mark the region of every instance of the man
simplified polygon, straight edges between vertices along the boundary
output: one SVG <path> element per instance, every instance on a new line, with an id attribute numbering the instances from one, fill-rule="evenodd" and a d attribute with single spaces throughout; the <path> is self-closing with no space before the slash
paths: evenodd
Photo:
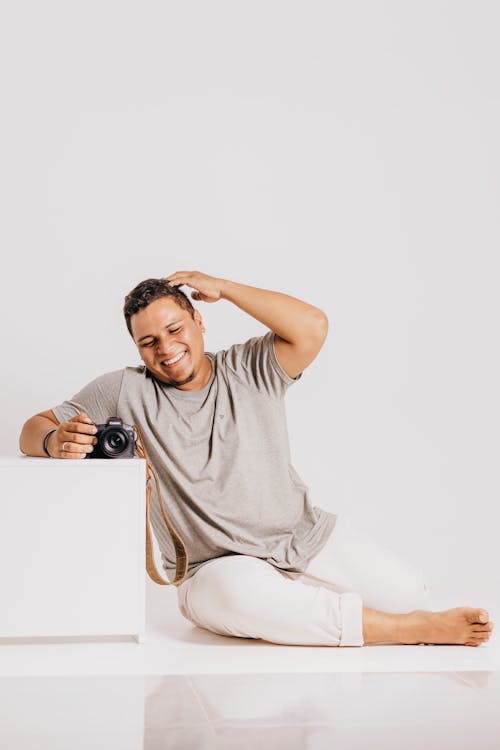
<path id="1" fill-rule="evenodd" d="M 415 608 L 427 598 L 422 573 L 353 531 L 348 521 L 311 504 L 307 488 L 291 465 L 284 402 L 285 393 L 318 354 L 327 337 L 328 321 L 324 311 L 286 294 L 253 287 L 193 271 L 179 271 L 164 279 L 149 279 L 138 284 L 125 298 L 124 317 L 144 365 L 107 373 L 93 380 L 71 399 L 27 420 L 20 437 L 20 448 L 26 455 L 79 460 L 94 449 L 96 425 L 115 415 L 141 428 L 147 455 L 159 476 L 162 497 L 174 526 L 186 544 L 189 561 L 187 577 L 177 588 L 180 611 L 194 624 L 221 634 L 265 639 L 279 643 L 350 646 L 379 642 L 414 643 L 454 643 L 476 646 L 488 640 L 493 626 L 484 608 L 460 607 L 438 613 Z M 191 286 L 193 299 L 209 303 L 223 299 L 231 302 L 269 328 L 267 333 L 213 354 L 204 350 L 202 317 L 178 286 Z M 168 575 L 175 569 L 175 552 L 155 497 L 150 515 Z"/>

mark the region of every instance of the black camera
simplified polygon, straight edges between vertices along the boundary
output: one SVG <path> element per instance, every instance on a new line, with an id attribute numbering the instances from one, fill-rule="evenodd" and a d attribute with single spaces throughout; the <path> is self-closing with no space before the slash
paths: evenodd
<path id="1" fill-rule="evenodd" d="M 85 458 L 134 458 L 135 436 L 134 427 L 123 423 L 122 419 L 118 417 L 110 417 L 106 424 L 96 425 L 97 429 L 96 437 L 98 441 L 91 452 L 86 454 Z"/>

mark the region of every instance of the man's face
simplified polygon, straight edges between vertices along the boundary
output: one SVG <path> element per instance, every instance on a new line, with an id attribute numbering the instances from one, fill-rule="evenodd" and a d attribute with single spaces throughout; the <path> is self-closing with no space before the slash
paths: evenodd
<path id="1" fill-rule="evenodd" d="M 204 353 L 204 340 L 202 334 L 205 330 L 200 313 L 195 310 L 193 319 L 188 311 L 183 309 L 172 298 L 164 297 L 151 303 L 130 317 L 130 321 L 133 337 L 141 357 L 149 371 L 159 380 L 183 390 L 190 391 L 201 389 L 210 380 L 211 370 L 211 363 Z M 177 362 L 167 364 L 167 361 L 177 358 L 181 353 L 183 357 Z"/>

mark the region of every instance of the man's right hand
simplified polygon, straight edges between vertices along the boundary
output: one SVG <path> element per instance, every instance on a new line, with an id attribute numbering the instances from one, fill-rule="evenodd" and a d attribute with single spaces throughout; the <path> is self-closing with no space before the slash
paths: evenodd
<path id="1" fill-rule="evenodd" d="M 93 446 L 98 442 L 95 436 L 97 429 L 86 413 L 81 412 L 70 420 L 60 424 L 50 436 L 47 441 L 47 449 L 51 458 L 78 459 L 82 459 L 93 450 Z"/>

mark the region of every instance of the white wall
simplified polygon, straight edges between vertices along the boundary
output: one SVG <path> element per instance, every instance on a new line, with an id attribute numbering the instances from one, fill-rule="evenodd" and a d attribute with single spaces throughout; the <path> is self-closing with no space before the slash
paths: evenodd
<path id="1" fill-rule="evenodd" d="M 320 355 L 286 395 L 293 464 L 310 488 L 313 502 L 335 512 L 347 512 L 362 529 L 424 567 L 431 581 L 498 575 L 500 374 L 498 342 L 499 141 L 500 10 L 497 2 L 290 2 L 166 2 L 48 2 L 3 3 L 0 20 L 1 124 L 2 369 L 3 419 L 0 452 L 17 453 L 19 431 L 27 418 L 64 400 L 98 374 L 140 362 L 122 319 L 123 296 L 142 279 L 189 269 L 291 294 L 323 308 L 330 318 L 330 335 Z M 207 323 L 206 349 L 212 352 L 267 330 L 225 300 L 215 304 L 195 303 Z"/>

